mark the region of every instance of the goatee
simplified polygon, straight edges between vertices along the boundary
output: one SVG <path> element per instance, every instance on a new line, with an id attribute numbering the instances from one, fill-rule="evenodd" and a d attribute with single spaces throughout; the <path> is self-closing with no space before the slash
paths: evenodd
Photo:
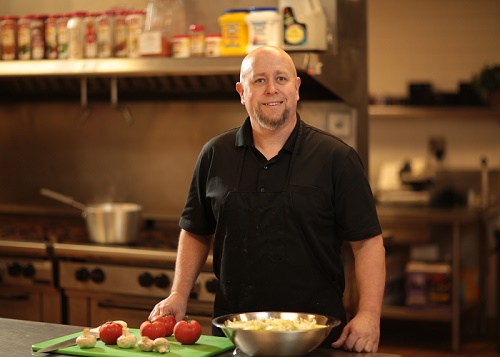
<path id="1" fill-rule="evenodd" d="M 280 117 L 276 119 L 274 119 L 265 115 L 261 110 L 257 109 L 254 113 L 257 120 L 261 126 L 269 130 L 275 130 L 283 126 L 288 121 L 289 115 L 289 110 L 285 109 Z"/>

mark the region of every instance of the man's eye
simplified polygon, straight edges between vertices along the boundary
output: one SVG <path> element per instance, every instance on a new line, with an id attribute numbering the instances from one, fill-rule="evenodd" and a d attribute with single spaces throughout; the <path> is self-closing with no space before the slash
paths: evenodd
<path id="1" fill-rule="evenodd" d="M 258 83 L 263 83 L 265 80 L 262 78 L 258 78 L 260 79 L 256 79 L 255 82 Z"/>
<path id="2" fill-rule="evenodd" d="M 282 76 L 277 78 L 278 82 L 283 82 L 287 81 L 287 78 Z"/>

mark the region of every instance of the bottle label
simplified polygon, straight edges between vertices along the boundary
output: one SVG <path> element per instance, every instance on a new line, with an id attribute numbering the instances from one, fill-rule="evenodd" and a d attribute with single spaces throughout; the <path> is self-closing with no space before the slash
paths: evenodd
<path id="1" fill-rule="evenodd" d="M 285 43 L 289 45 L 304 45 L 306 42 L 306 30 L 305 25 L 299 24 L 295 24 L 291 25 L 285 29 Z"/>
<path id="2" fill-rule="evenodd" d="M 163 45 L 162 33 L 159 31 L 149 31 L 141 34 L 139 40 L 139 51 L 141 55 L 158 55 L 162 53 L 162 43 Z"/>

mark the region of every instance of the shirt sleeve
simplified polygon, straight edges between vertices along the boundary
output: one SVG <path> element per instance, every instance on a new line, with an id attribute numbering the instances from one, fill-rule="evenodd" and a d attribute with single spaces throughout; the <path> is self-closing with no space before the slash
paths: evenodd
<path id="1" fill-rule="evenodd" d="M 355 150 L 351 148 L 345 157 L 342 164 L 340 164 L 337 173 L 334 177 L 334 182 L 335 192 L 334 196 L 335 204 L 335 212 L 337 219 L 337 234 L 341 239 L 349 241 L 354 241 L 366 239 L 381 234 L 381 229 L 376 210 L 374 197 L 368 180 L 361 161 Z"/>

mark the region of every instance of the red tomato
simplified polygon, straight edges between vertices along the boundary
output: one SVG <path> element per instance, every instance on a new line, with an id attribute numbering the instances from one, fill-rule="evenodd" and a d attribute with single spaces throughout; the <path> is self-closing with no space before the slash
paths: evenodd
<path id="1" fill-rule="evenodd" d="M 186 319 L 176 323 L 173 333 L 176 340 L 182 344 L 186 345 L 193 344 L 200 338 L 201 334 L 201 325 L 195 320 Z"/>
<path id="2" fill-rule="evenodd" d="M 166 332 L 164 324 L 161 322 L 157 321 L 155 322 L 145 321 L 141 324 L 140 328 L 140 332 L 141 336 L 146 336 L 150 338 L 151 340 L 155 340 L 157 338 L 164 337 Z"/>
<path id="3" fill-rule="evenodd" d="M 176 322 L 175 316 L 171 315 L 162 316 L 160 315 L 159 315 L 152 317 L 151 322 L 161 321 L 164 325 L 166 330 L 166 332 L 165 336 L 167 337 L 172 335 Z"/>
<path id="4" fill-rule="evenodd" d="M 108 321 L 100 326 L 99 331 L 99 336 L 102 341 L 106 344 L 113 345 L 117 343 L 117 339 L 122 335 L 123 326 L 117 323 L 112 321 Z"/>

